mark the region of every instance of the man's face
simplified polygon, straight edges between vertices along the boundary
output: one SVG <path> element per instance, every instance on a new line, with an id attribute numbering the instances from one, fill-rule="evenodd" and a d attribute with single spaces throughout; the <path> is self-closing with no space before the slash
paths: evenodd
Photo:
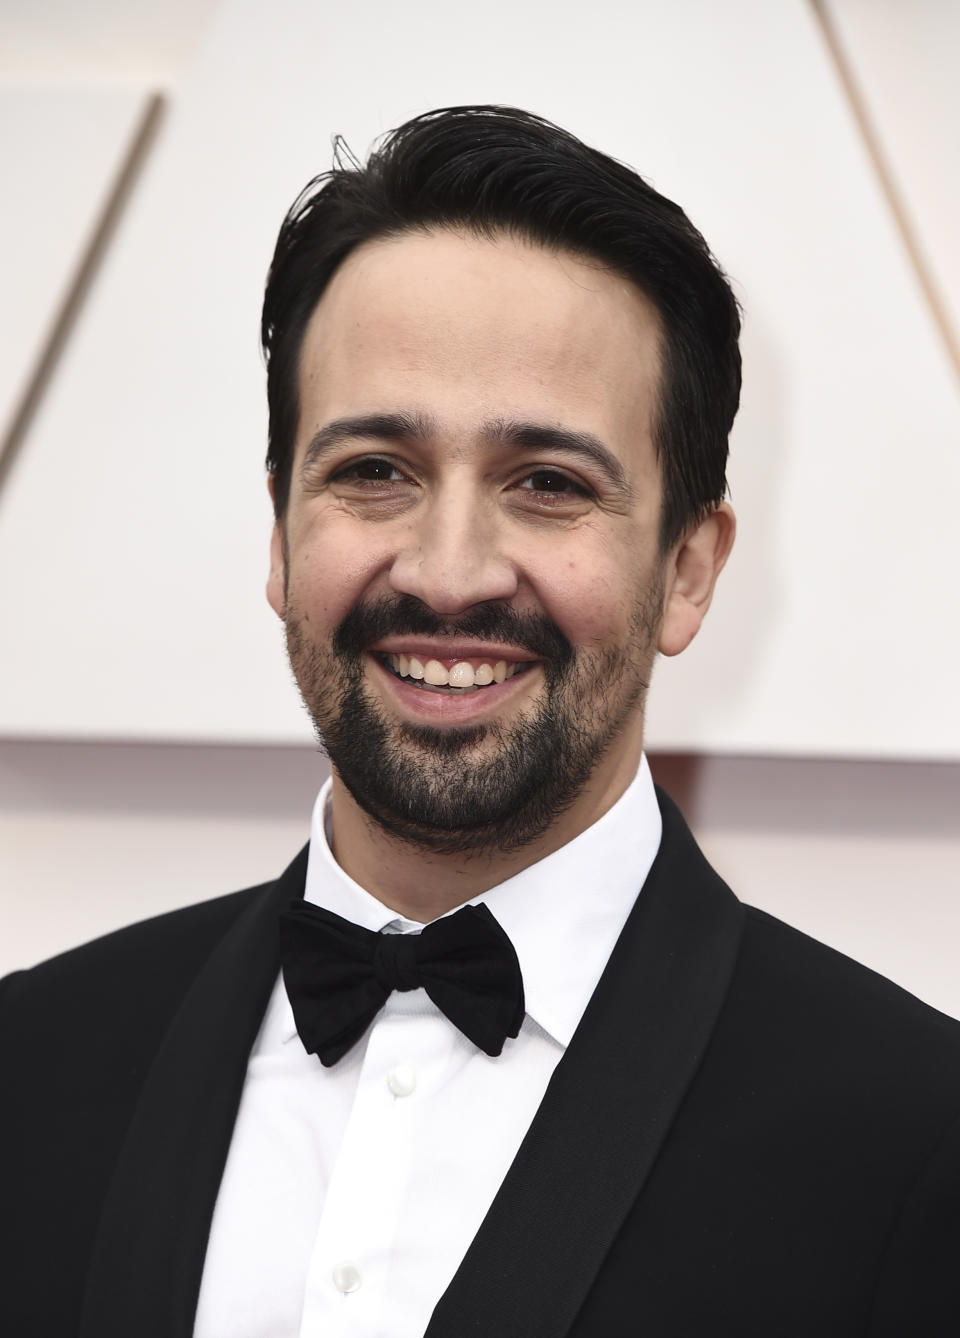
<path id="1" fill-rule="evenodd" d="M 429 850 L 462 852 L 520 848 L 577 804 L 599 814 L 627 782 L 640 759 L 644 697 L 660 632 L 669 565 L 657 548 L 662 489 L 652 439 L 659 369 L 659 326 L 655 311 L 631 283 L 589 261 L 505 237 L 494 240 L 443 230 L 376 241 L 356 250 L 338 270 L 308 324 L 301 355 L 299 423 L 288 512 L 273 542 L 269 598 L 285 621 L 292 668 L 338 779 L 381 826 Z"/>

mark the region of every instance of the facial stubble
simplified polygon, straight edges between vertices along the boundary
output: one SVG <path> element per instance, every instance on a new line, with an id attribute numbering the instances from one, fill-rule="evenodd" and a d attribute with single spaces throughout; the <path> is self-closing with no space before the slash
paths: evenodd
<path id="1" fill-rule="evenodd" d="M 648 686 L 662 610 L 663 586 L 659 575 L 635 601 L 627 644 L 591 650 L 573 647 L 557 626 L 544 615 L 523 614 L 499 604 L 480 605 L 457 620 L 442 619 L 410 595 L 354 605 L 337 629 L 330 645 L 321 645 L 307 635 L 309 624 L 288 595 L 285 619 L 287 646 L 291 666 L 319 739 L 344 785 L 367 815 L 389 834 L 428 853 L 472 855 L 517 851 L 542 835 L 576 800 L 632 715 L 642 706 Z M 366 688 L 367 648 L 388 634 L 501 641 L 540 657 L 544 686 L 531 708 L 509 721 L 443 728 L 388 720 Z"/>

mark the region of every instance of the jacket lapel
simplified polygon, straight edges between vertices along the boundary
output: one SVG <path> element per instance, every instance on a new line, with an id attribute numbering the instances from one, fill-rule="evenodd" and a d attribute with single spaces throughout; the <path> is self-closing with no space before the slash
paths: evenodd
<path id="1" fill-rule="evenodd" d="M 111 1183 L 94 1248 L 79 1338 L 190 1338 L 210 1225 L 250 1054 L 278 969 L 276 924 L 279 907 L 303 894 L 307 852 L 303 850 L 277 882 L 233 923 L 186 995 L 149 1072 Z"/>
<path id="2" fill-rule="evenodd" d="M 705 1051 L 729 983 L 741 934 L 742 908 L 701 855 L 677 810 L 661 792 L 664 830 L 659 854 L 600 982 L 515 1160 L 457 1274 L 435 1310 L 425 1338 L 461 1338 L 468 1332 L 506 1338 L 561 1338 L 568 1333 L 617 1232 L 639 1194 Z M 190 1338 L 209 1229 L 253 1042 L 278 970 L 276 926 L 279 907 L 302 896 L 306 862 L 304 850 L 270 891 L 247 909 L 231 927 L 186 996 L 148 1075 L 111 1185 L 94 1249 L 79 1338 Z"/>
<path id="3" fill-rule="evenodd" d="M 700 1064 L 725 997 L 742 931 L 742 906 L 705 861 L 673 802 L 658 790 L 664 824 L 660 850 L 601 980 L 500 1190 L 450 1286 L 437 1305 L 425 1338 L 461 1338 L 468 1333 L 506 1338 L 560 1338 L 567 1334 L 626 1216 L 643 1187 L 682 1100 Z"/>

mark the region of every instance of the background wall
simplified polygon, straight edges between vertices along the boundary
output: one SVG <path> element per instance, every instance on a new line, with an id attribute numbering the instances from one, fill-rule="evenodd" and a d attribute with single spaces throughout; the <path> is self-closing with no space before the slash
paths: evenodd
<path id="1" fill-rule="evenodd" d="M 633 163 L 687 206 L 735 278 L 747 312 L 745 407 L 734 438 L 733 495 L 742 522 L 737 557 L 696 650 L 659 670 L 650 713 L 655 772 L 680 800 L 712 859 L 741 895 L 871 964 L 947 1011 L 958 1013 L 960 722 L 952 689 L 960 644 L 952 579 L 960 457 L 957 145 L 959 10 L 943 0 L 791 0 L 592 7 L 589 26 L 573 5 L 487 6 L 481 31 L 448 5 L 368 6 L 359 18 L 301 0 L 262 5 L 7 1 L 0 16 L 0 162 L 9 191 L 0 223 L 0 425 L 4 429 L 0 504 L 0 970 L 31 961 L 128 920 L 275 874 L 302 842 L 324 764 L 311 745 L 261 593 L 269 518 L 260 475 L 265 416 L 255 342 L 259 288 L 279 217 L 304 180 L 327 164 L 329 135 L 342 128 L 361 152 L 379 130 L 442 101 L 510 99 L 544 112 Z"/>

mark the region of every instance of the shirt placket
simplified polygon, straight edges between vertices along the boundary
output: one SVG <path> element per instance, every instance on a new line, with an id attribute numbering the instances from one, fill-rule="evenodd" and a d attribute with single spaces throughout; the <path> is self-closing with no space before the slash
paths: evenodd
<path id="1" fill-rule="evenodd" d="M 412 1175 L 418 1139 L 433 1096 L 440 1089 L 456 1043 L 454 1029 L 420 990 L 391 997 L 367 1034 L 359 1082 L 323 1210 L 308 1271 L 300 1338 L 373 1338 L 386 1332 L 404 1334 L 403 1317 L 390 1302 L 391 1271 L 402 1266 L 404 1208 L 410 1194 L 415 1192 Z"/>

